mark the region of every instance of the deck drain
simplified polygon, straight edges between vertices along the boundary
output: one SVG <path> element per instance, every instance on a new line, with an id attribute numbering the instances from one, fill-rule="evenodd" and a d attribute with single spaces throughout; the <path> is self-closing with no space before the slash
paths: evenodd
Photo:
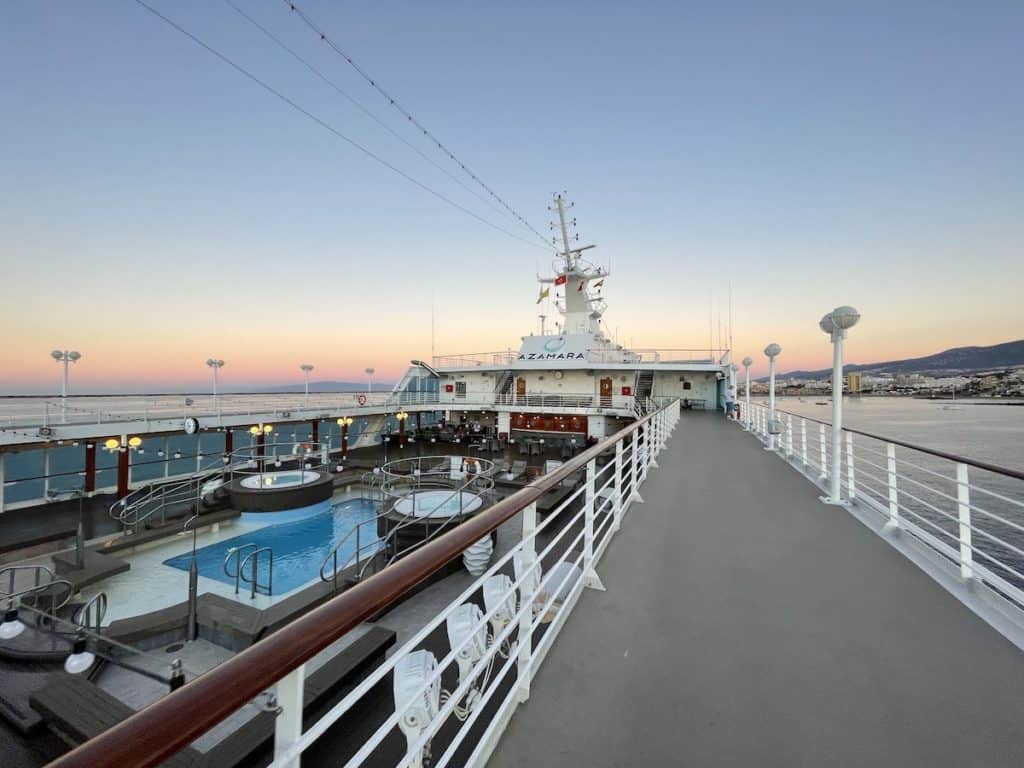
<path id="1" fill-rule="evenodd" d="M 176 643 L 167 647 L 165 650 L 166 653 L 174 653 L 179 651 L 183 649 L 184 645 L 183 643 Z"/>

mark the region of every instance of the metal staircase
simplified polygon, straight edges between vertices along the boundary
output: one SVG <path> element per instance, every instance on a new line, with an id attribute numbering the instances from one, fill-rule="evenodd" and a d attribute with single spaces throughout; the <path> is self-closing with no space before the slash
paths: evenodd
<path id="1" fill-rule="evenodd" d="M 638 402 L 645 402 L 651 397 L 653 390 L 654 371 L 640 370 L 637 375 L 634 396 Z"/>
<path id="2" fill-rule="evenodd" d="M 510 368 L 502 372 L 495 385 L 496 402 L 502 400 L 502 396 L 506 396 L 510 394 L 512 389 L 514 378 L 514 373 Z"/>
<path id="3" fill-rule="evenodd" d="M 246 544 L 231 548 L 227 551 L 223 565 L 224 573 L 235 581 L 235 595 L 239 594 L 242 582 L 247 583 L 251 586 L 250 596 L 253 600 L 257 594 L 272 596 L 273 592 L 273 549 L 267 546 L 261 547 L 255 543 L 251 542 Z M 259 575 L 260 571 L 260 555 L 267 556 L 267 579 L 265 583 L 260 583 Z M 235 566 L 234 572 L 229 569 L 233 559 Z M 248 575 L 245 566 L 249 566 Z"/>
<path id="4" fill-rule="evenodd" d="M 203 503 L 202 494 L 203 486 L 221 476 L 222 469 L 204 471 L 176 481 L 160 481 L 140 488 L 114 503 L 110 508 L 110 516 L 122 523 L 126 530 L 133 529 L 150 518 L 158 517 L 161 525 L 167 522 L 168 513 L 181 513 L 189 510 L 198 511 Z"/>

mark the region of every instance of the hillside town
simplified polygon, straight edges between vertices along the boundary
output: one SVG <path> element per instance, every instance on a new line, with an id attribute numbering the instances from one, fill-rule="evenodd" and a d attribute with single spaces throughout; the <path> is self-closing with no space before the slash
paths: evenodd
<path id="1" fill-rule="evenodd" d="M 849 373 L 844 376 L 844 392 L 851 394 L 897 396 L 943 397 L 1018 398 L 1024 397 L 1024 366 L 1015 368 L 941 375 L 926 373 L 877 374 L 867 373 Z M 783 375 L 776 380 L 777 393 L 790 395 L 817 394 L 828 394 L 831 390 L 831 378 L 788 378 Z M 751 383 L 751 393 L 768 393 L 767 379 Z"/>

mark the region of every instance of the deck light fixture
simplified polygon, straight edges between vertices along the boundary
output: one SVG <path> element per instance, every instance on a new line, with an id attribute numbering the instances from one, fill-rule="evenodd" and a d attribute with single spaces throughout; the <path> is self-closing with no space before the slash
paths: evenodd
<path id="1" fill-rule="evenodd" d="M 368 378 L 368 394 L 372 394 L 373 376 L 375 372 L 375 369 L 371 367 L 367 367 L 364 371 Z"/>
<path id="2" fill-rule="evenodd" d="M 206 365 L 212 369 L 213 377 L 213 391 L 214 405 L 219 417 L 220 413 L 218 394 L 218 376 L 219 370 L 224 366 L 225 362 L 223 359 L 210 358 L 206 361 Z"/>
<path id="3" fill-rule="evenodd" d="M 829 496 L 823 499 L 829 504 L 841 504 L 842 441 L 843 345 L 847 332 L 860 320 L 860 314 L 851 306 L 840 306 L 823 316 L 819 322 L 820 329 L 829 336 L 833 345 L 832 401 L 832 459 L 829 491 Z"/>
<path id="4" fill-rule="evenodd" d="M 63 365 L 62 389 L 61 394 L 61 402 L 62 422 L 66 422 L 66 402 L 68 387 L 68 369 L 69 363 L 76 363 L 82 356 L 78 351 L 68 350 L 55 350 L 51 351 L 51 357 L 57 362 Z"/>
<path id="5" fill-rule="evenodd" d="M 309 393 L 309 374 L 314 370 L 314 366 L 312 364 L 304 363 L 299 366 L 304 375 L 304 404 L 308 405 Z"/>
<path id="6" fill-rule="evenodd" d="M 12 606 L 8 608 L 4 614 L 3 620 L 0 624 L 0 640 L 9 640 L 18 637 L 26 628 L 19 618 L 17 609 Z"/>
<path id="7" fill-rule="evenodd" d="M 768 427 L 769 437 L 769 441 L 768 450 L 774 450 L 775 446 L 775 436 L 778 430 L 775 413 L 775 359 L 781 353 L 782 349 L 780 345 L 776 343 L 772 343 L 764 348 L 764 353 L 769 359 L 769 423 Z"/>
<path id="8" fill-rule="evenodd" d="M 749 369 L 753 362 L 752 357 L 745 356 L 742 361 L 745 371 L 745 408 L 744 429 L 749 431 L 751 422 L 750 417 L 750 374 Z"/>
<path id="9" fill-rule="evenodd" d="M 115 438 L 109 438 L 104 442 L 104 446 L 106 450 L 112 452 L 116 450 L 120 447 L 120 441 Z"/>
<path id="10" fill-rule="evenodd" d="M 66 659 L 64 665 L 64 670 L 70 674 L 79 674 L 84 672 L 91 668 L 96 659 L 95 655 L 91 652 L 87 650 L 87 644 L 85 634 L 79 634 L 76 638 L 73 645 L 72 652 Z"/>

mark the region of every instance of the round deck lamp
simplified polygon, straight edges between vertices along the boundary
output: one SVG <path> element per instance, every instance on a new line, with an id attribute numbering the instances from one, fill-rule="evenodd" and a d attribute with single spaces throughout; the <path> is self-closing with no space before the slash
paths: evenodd
<path id="1" fill-rule="evenodd" d="M 120 448 L 120 441 L 115 438 L 109 438 L 104 442 L 104 446 L 106 450 L 112 452 Z"/>
<path id="2" fill-rule="evenodd" d="M 3 621 L 0 625 L 0 640 L 8 640 L 16 638 L 25 631 L 25 626 L 18 617 L 18 612 L 16 608 L 10 607 L 5 611 Z"/>
<path id="3" fill-rule="evenodd" d="M 70 674 L 79 674 L 85 672 L 92 667 L 96 659 L 95 655 L 87 650 L 86 639 L 84 635 L 79 635 L 75 640 L 73 645 L 72 652 L 65 661 L 64 666 L 64 670 Z"/>
<path id="4" fill-rule="evenodd" d="M 776 343 L 771 343 L 764 349 L 764 353 L 769 359 L 769 443 L 768 448 L 772 450 L 775 448 L 775 434 L 773 430 L 777 429 L 775 422 L 775 359 L 781 353 L 782 349 L 780 345 Z"/>
<path id="5" fill-rule="evenodd" d="M 742 361 L 745 371 L 745 408 L 744 429 L 749 431 L 750 427 L 750 374 L 749 369 L 753 362 L 751 356 L 745 356 Z"/>
<path id="6" fill-rule="evenodd" d="M 138 449 L 142 444 L 142 437 L 134 436 L 128 439 L 128 444 L 131 448 Z"/>
<path id="7" fill-rule="evenodd" d="M 822 317 L 818 327 L 829 336 L 833 345 L 832 402 L 832 461 L 830 477 L 829 496 L 824 499 L 827 503 L 841 504 L 842 441 L 843 345 L 848 330 L 860 320 L 860 314 L 852 307 L 844 305 L 836 308 Z"/>

